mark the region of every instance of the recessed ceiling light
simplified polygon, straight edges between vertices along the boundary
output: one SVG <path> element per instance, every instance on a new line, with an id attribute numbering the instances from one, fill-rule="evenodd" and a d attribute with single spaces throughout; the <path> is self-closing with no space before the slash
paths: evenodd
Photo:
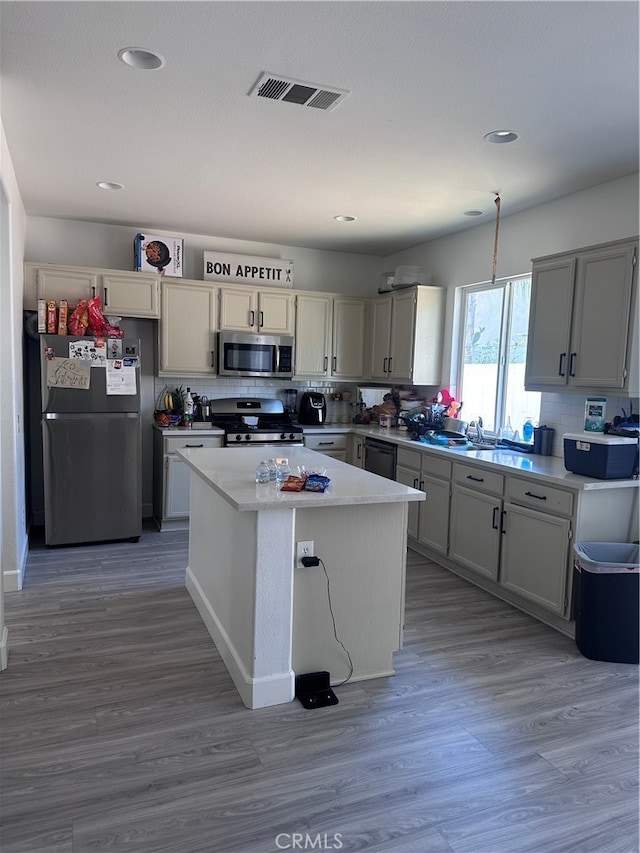
<path id="1" fill-rule="evenodd" d="M 335 218 L 334 219 L 339 222 L 350 222 L 355 221 L 356 217 L 348 215 L 337 215 L 333 217 Z"/>
<path id="2" fill-rule="evenodd" d="M 463 212 L 463 215 L 472 217 L 484 215 L 484 211 L 480 210 L 472 209 L 473 210 L 468 210 Z"/>
<path id="3" fill-rule="evenodd" d="M 116 182 L 101 181 L 96 184 L 99 188 L 106 190 L 120 190 L 124 188 L 124 185 Z"/>
<path id="4" fill-rule="evenodd" d="M 488 133 L 484 137 L 485 140 L 492 143 L 508 143 L 516 141 L 518 139 L 518 135 L 516 132 L 508 130 L 499 130 Z"/>
<path id="5" fill-rule="evenodd" d="M 136 47 L 129 47 L 121 49 L 118 53 L 118 58 L 123 62 L 131 67 L 142 70 L 156 70 L 164 67 L 166 61 L 162 56 L 144 48 Z"/>

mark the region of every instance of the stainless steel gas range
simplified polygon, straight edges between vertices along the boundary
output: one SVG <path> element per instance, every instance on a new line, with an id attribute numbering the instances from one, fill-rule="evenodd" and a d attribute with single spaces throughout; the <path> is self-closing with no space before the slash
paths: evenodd
<path id="1" fill-rule="evenodd" d="M 211 422 L 213 426 L 224 430 L 224 447 L 268 446 L 273 447 L 303 446 L 303 430 L 297 425 L 293 424 L 289 415 L 285 410 L 281 400 L 268 398 L 221 398 L 210 401 Z"/>

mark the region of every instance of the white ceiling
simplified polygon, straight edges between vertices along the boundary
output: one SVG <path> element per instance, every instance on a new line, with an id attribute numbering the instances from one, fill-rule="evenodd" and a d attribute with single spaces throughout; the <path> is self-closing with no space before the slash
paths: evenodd
<path id="1" fill-rule="evenodd" d="M 177 234 L 190 233 L 314 248 L 385 255 L 495 218 L 494 192 L 500 192 L 503 216 L 638 170 L 638 2 L 406 2 L 400 0 L 365 2 L 230 2 L 0 2 L 1 117 L 28 215 L 91 220 Z M 331 112 L 247 96 L 264 71 L 350 92 Z M 150 73 L 132 69 L 117 60 L 118 49 L 130 46 L 152 49 L 167 59 L 165 68 Z M 521 138 L 511 145 L 489 145 L 483 135 L 498 128 L 516 130 Z M 125 184 L 119 193 L 98 190 L 100 179 Z M 332 218 L 338 213 L 356 216 L 356 222 L 341 225 Z M 485 210 L 484 217 L 463 217 L 468 208 Z"/>

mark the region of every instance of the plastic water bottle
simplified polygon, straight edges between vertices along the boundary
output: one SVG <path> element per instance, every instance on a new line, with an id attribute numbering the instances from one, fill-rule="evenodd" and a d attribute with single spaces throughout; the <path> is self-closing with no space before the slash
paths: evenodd
<path id="1" fill-rule="evenodd" d="M 279 484 L 285 483 L 290 475 L 291 471 L 287 458 L 279 458 L 276 460 L 277 464 L 277 475 L 276 479 Z"/>
<path id="2" fill-rule="evenodd" d="M 275 481 L 277 477 L 277 466 L 274 458 L 270 458 L 267 463 L 269 470 L 269 481 Z"/>
<path id="3" fill-rule="evenodd" d="M 524 442 L 531 443 L 533 440 L 534 432 L 534 428 L 533 423 L 530 417 L 527 417 L 523 425 L 522 430 L 522 438 Z"/>
<path id="4" fill-rule="evenodd" d="M 269 464 L 267 460 L 262 460 L 257 467 L 255 474 L 256 483 L 261 484 L 268 484 L 270 481 L 270 473 Z"/>

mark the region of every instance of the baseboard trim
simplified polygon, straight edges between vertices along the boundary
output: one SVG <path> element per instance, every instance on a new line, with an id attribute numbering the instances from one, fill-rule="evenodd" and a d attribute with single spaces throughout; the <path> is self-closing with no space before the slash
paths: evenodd
<path id="1" fill-rule="evenodd" d="M 3 626 L 2 633 L 0 637 L 0 671 L 6 669 L 8 664 L 8 630 L 6 626 Z"/>
<path id="2" fill-rule="evenodd" d="M 22 545 L 22 551 L 18 557 L 17 568 L 3 571 L 3 589 L 4 593 L 11 592 L 20 591 L 23 585 L 27 562 L 29 545 L 28 536 L 25 535 Z"/>
<path id="3" fill-rule="evenodd" d="M 187 567 L 185 585 L 236 687 L 245 706 L 250 709 L 254 709 L 291 702 L 294 697 L 294 671 L 256 679 L 248 674 L 239 655 L 192 572 Z"/>

